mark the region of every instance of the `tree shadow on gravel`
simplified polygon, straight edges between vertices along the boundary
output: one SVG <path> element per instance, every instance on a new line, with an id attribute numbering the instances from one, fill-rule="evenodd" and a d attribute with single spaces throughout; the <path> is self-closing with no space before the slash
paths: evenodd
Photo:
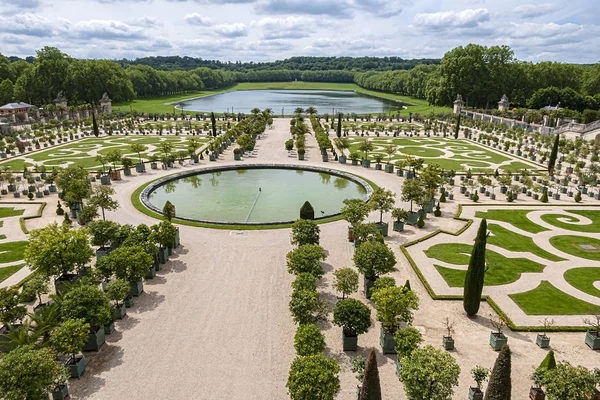
<path id="1" fill-rule="evenodd" d="M 187 264 L 179 260 L 169 260 L 163 267 L 162 272 L 163 270 L 165 274 L 172 273 L 180 273 L 186 270 L 187 270 Z"/>
<path id="2" fill-rule="evenodd" d="M 146 292 L 136 299 L 134 306 L 137 312 L 146 312 L 151 311 L 157 308 L 160 304 L 164 302 L 165 298 L 165 295 L 160 295 L 155 292 Z"/>
<path id="3" fill-rule="evenodd" d="M 115 325 L 117 330 L 120 331 L 124 331 L 128 330 L 132 328 L 139 323 L 139 319 L 128 314 L 123 319 L 116 322 Z M 135 303 L 134 306 L 135 308 Z"/>
<path id="4" fill-rule="evenodd" d="M 334 268 L 331 264 L 325 263 L 321 263 L 321 267 L 322 266 L 325 273 L 326 273 L 330 272 L 334 270 Z"/>
<path id="5" fill-rule="evenodd" d="M 478 315 L 468 319 L 471 321 L 482 326 L 489 328 L 490 332 L 495 330 L 491 322 L 493 320 L 489 317 L 483 316 Z M 518 332 L 512 331 L 509 327 L 505 327 L 502 332 L 508 337 L 527 342 L 532 343 L 533 341 L 529 337 Z M 510 345 L 510 341 L 508 344 Z"/>
<path id="6" fill-rule="evenodd" d="M 144 281 L 144 285 L 148 286 L 152 286 L 161 285 L 166 283 L 166 278 L 163 276 L 158 275 L 159 271 L 156 276 L 152 279 Z"/>
<path id="7" fill-rule="evenodd" d="M 96 392 L 106 384 L 105 380 L 98 375 L 122 364 L 124 351 L 120 346 L 105 344 L 99 352 L 85 352 L 86 362 L 86 369 L 84 374 L 81 378 L 70 380 L 71 391 L 72 395 L 71 398 L 76 399 L 80 398 L 82 399 L 89 398 L 92 394 Z"/>

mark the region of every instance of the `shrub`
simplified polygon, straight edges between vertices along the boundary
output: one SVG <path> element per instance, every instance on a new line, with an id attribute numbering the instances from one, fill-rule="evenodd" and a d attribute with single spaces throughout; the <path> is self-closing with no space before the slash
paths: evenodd
<path id="1" fill-rule="evenodd" d="M 370 240 L 360 244 L 359 248 L 356 251 L 353 258 L 355 265 L 361 273 L 362 273 L 368 278 L 374 280 L 378 275 L 382 275 L 391 272 L 395 270 L 396 260 L 394 253 L 386 244 Z"/>
<path id="2" fill-rule="evenodd" d="M 65 212 L 61 205 L 60 200 L 57 205 L 57 207 L 56 214 L 60 216 L 64 215 Z"/>
<path id="3" fill-rule="evenodd" d="M 471 198 L 473 202 L 477 202 L 479 200 L 479 196 L 476 190 L 472 195 Z"/>
<path id="4" fill-rule="evenodd" d="M 300 219 L 295 222 L 292 226 L 291 239 L 291 244 L 301 246 L 307 244 L 319 245 L 320 236 L 320 229 L 317 223 L 309 219 Z"/>
<path id="5" fill-rule="evenodd" d="M 489 382 L 486 390 L 485 397 L 486 400 L 511 400 L 511 352 L 508 345 L 504 345 L 501 350 L 497 358 L 491 374 Z"/>
<path id="6" fill-rule="evenodd" d="M 540 199 L 541 202 L 543 203 L 547 203 L 549 200 L 548 196 L 548 192 L 546 189 L 542 194 L 542 195 Z"/>
<path id="7" fill-rule="evenodd" d="M 364 376 L 360 390 L 358 400 L 382 400 L 380 382 L 377 363 L 375 350 L 371 350 L 370 354 L 365 366 L 364 372 Z"/>
<path id="8" fill-rule="evenodd" d="M 399 321 L 403 321 L 409 324 L 413 321 L 413 310 L 418 310 L 419 306 L 419 300 L 414 291 L 406 291 L 400 287 L 386 287 L 381 289 L 377 290 L 372 293 L 372 299 L 375 304 L 377 312 L 378 320 L 382 322 L 382 326 L 386 331 L 391 333 L 395 332 Z"/>
<path id="9" fill-rule="evenodd" d="M 335 306 L 333 314 L 334 314 L 333 321 L 334 324 L 343 328 L 344 335 L 349 336 L 356 336 L 367 332 L 371 325 L 370 317 L 371 313 L 369 308 L 359 300 L 350 298 L 339 301 Z"/>
<path id="10" fill-rule="evenodd" d="M 82 319 L 89 324 L 92 330 L 94 330 L 110 321 L 110 307 L 108 299 L 105 295 L 98 287 L 83 283 L 71 287 L 63 296 L 61 304 L 61 314 L 64 319 Z"/>
<path id="11" fill-rule="evenodd" d="M 320 262 L 326 259 L 326 255 L 325 251 L 321 246 L 312 244 L 305 244 L 289 252 L 286 257 L 287 261 L 288 272 L 297 275 L 304 272 L 310 273 L 319 279 L 324 273 L 323 269 Z"/>
<path id="12" fill-rule="evenodd" d="M 439 201 L 443 203 L 447 201 L 445 191 L 443 192 L 442 193 L 440 197 L 440 200 Z"/>
<path id="13" fill-rule="evenodd" d="M 303 290 L 316 291 L 316 280 L 315 276 L 307 272 L 304 272 L 297 275 L 296 279 L 292 283 L 292 288 L 294 291 Z"/>
<path id="14" fill-rule="evenodd" d="M 340 369 L 335 360 L 329 359 L 320 354 L 303 357 L 296 357 L 291 366 L 288 379 L 286 386 L 288 389 L 291 400 L 306 400 L 310 399 L 333 400 L 340 387 L 338 374 Z"/>
<path id="15" fill-rule="evenodd" d="M 294 339 L 294 346 L 298 355 L 301 356 L 307 356 L 322 353 L 325 347 L 325 341 L 324 337 L 317 326 L 314 324 L 303 324 L 298 327 Z"/>
<path id="16" fill-rule="evenodd" d="M 58 352 L 67 355 L 71 355 L 71 360 L 74 361 L 77 353 L 81 352 L 82 349 L 88 339 L 88 335 L 90 331 L 90 325 L 82 319 L 67 319 L 56 329 L 51 333 L 51 342 L 54 349 Z"/>
<path id="17" fill-rule="evenodd" d="M 314 323 L 326 319 L 327 309 L 325 302 L 321 301 L 317 292 L 308 290 L 294 290 L 289 303 L 289 308 L 295 323 L 302 324 Z"/>
<path id="18" fill-rule="evenodd" d="M 376 280 L 372 288 L 371 289 L 371 295 L 376 291 L 383 288 L 390 287 L 394 287 L 396 286 L 396 282 L 394 278 L 392 277 L 381 277 Z"/>
<path id="19" fill-rule="evenodd" d="M 121 279 L 116 280 L 112 281 L 107 285 L 107 295 L 108 299 L 115 302 L 114 306 L 116 308 L 120 307 L 120 302 L 126 298 L 129 293 L 131 288 L 129 283 Z"/>
<path id="20" fill-rule="evenodd" d="M 313 220 L 315 219 L 314 214 L 314 209 L 310 203 L 310 202 L 306 201 L 302 206 L 300 209 L 300 219 Z"/>
<path id="21" fill-rule="evenodd" d="M 507 202 L 512 202 L 514 201 L 514 197 L 512 191 L 509 191 L 506 197 L 507 197 Z"/>
<path id="22" fill-rule="evenodd" d="M 415 328 L 411 326 L 404 329 L 400 329 L 395 332 L 394 338 L 396 342 L 395 349 L 399 358 L 403 357 L 407 357 L 411 355 L 414 350 L 417 349 L 419 344 L 423 342 L 423 338 L 420 332 Z"/>
<path id="23" fill-rule="evenodd" d="M 579 190 L 574 197 L 575 202 L 579 203 L 580 201 L 581 203 L 582 197 L 581 193 Z"/>
<path id="24" fill-rule="evenodd" d="M 418 220 L 417 223 L 418 228 L 423 228 L 425 224 L 425 223 L 423 215 L 420 215 Z"/>
<path id="25" fill-rule="evenodd" d="M 442 213 L 440 209 L 440 207 L 439 202 L 436 206 L 434 213 L 434 214 L 436 217 L 440 217 Z"/>
<path id="26" fill-rule="evenodd" d="M 23 319 L 27 312 L 26 307 L 19 305 L 19 294 L 18 289 L 11 287 L 9 288 L 0 288 L 0 322 L 6 326 L 14 323 Z"/>
<path id="27" fill-rule="evenodd" d="M 341 268 L 335 271 L 334 272 L 334 280 L 333 287 L 338 291 L 342 293 L 342 299 L 358 290 L 358 273 L 351 268 L 347 267 L 345 268 Z"/>

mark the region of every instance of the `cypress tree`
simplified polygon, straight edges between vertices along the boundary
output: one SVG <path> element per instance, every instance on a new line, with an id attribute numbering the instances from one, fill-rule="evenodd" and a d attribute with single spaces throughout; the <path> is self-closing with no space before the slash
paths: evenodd
<path id="1" fill-rule="evenodd" d="M 460 125 L 461 119 L 461 115 L 459 112 L 458 116 L 456 128 L 455 135 L 455 139 L 458 139 Z"/>
<path id="2" fill-rule="evenodd" d="M 314 220 L 314 209 L 310 203 L 310 202 L 306 201 L 302 206 L 300 210 L 300 219 Z"/>
<path id="3" fill-rule="evenodd" d="M 511 354 L 509 346 L 505 344 L 502 348 L 493 368 L 484 398 L 486 400 L 511 400 Z"/>
<path id="4" fill-rule="evenodd" d="M 214 112 L 211 112 L 211 122 L 213 134 L 213 137 L 215 137 L 217 136 L 216 125 L 216 121 L 215 117 Z"/>
<path id="5" fill-rule="evenodd" d="M 336 134 L 338 138 L 341 138 L 342 130 L 342 113 L 339 113 L 338 116 L 338 122 L 337 127 Z"/>
<path id="6" fill-rule="evenodd" d="M 95 112 L 93 110 L 92 113 L 92 122 L 93 132 L 96 137 L 100 136 L 99 135 L 99 131 L 97 123 L 95 116 Z"/>
<path id="7" fill-rule="evenodd" d="M 554 169 L 557 158 L 559 146 L 559 141 L 560 135 L 556 133 L 554 144 L 550 156 L 548 164 L 548 173 L 553 174 Z"/>
<path id="8" fill-rule="evenodd" d="M 464 309 L 469 317 L 476 315 L 479 309 L 481 300 L 481 296 L 484 283 L 485 269 L 485 255 L 487 235 L 487 220 L 483 219 L 480 225 L 470 259 L 468 268 L 465 279 L 464 290 Z"/>
<path id="9" fill-rule="evenodd" d="M 358 400 L 382 400 L 378 368 L 376 358 L 376 354 L 374 350 L 371 350 L 370 354 L 365 367 L 363 380 L 361 389 L 359 395 Z"/>
<path id="10" fill-rule="evenodd" d="M 544 190 L 540 200 L 543 203 L 547 203 L 549 200 L 548 195 L 548 191 L 546 190 Z"/>

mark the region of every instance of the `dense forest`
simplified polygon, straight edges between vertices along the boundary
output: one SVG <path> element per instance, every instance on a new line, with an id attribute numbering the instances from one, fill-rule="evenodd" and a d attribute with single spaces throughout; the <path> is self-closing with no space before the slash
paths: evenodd
<path id="1" fill-rule="evenodd" d="M 188 57 L 172 56 L 158 56 L 141 58 L 132 61 L 124 59 L 118 62 L 125 68 L 131 65 L 147 65 L 160 70 L 191 70 L 201 67 L 241 72 L 272 70 L 317 71 L 337 71 L 341 70 L 360 71 L 375 70 L 379 71 L 396 70 L 406 70 L 411 69 L 420 64 L 439 64 L 440 59 L 417 59 L 407 60 L 397 57 L 292 57 L 288 59 L 270 62 L 225 62 Z"/>
<path id="2" fill-rule="evenodd" d="M 376 58 L 372 57 L 298 57 L 267 63 L 227 63 L 188 57 L 149 57 L 132 61 L 90 60 L 75 59 L 53 47 L 46 47 L 38 51 L 36 57 L 24 60 L 14 57 L 8 58 L 0 55 L 0 103 L 17 100 L 39 105 L 52 103 L 57 93 L 62 90 L 72 105 L 96 103 L 105 91 L 116 102 L 128 101 L 137 97 L 149 97 L 222 88 L 238 82 L 251 82 L 302 81 L 355 83 L 363 88 L 421 98 L 435 105 L 451 105 L 457 94 L 461 94 L 468 108 L 494 109 L 503 94 L 507 94 L 513 107 L 525 107 L 536 109 L 559 104 L 584 122 L 598 119 L 600 104 L 600 64 L 585 65 L 550 62 L 531 63 L 516 59 L 512 50 L 506 46 L 487 47 L 471 44 L 448 51 L 441 60 L 405 60 L 395 57 Z"/>

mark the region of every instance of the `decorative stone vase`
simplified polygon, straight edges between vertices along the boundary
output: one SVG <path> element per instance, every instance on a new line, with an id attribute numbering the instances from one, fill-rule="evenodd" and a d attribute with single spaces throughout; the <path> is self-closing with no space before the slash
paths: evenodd
<path id="1" fill-rule="evenodd" d="M 503 346 L 507 344 L 508 340 L 508 339 L 504 334 L 495 332 L 491 332 L 490 337 L 489 343 L 492 348 L 496 351 L 500 351 L 500 350 Z"/>

